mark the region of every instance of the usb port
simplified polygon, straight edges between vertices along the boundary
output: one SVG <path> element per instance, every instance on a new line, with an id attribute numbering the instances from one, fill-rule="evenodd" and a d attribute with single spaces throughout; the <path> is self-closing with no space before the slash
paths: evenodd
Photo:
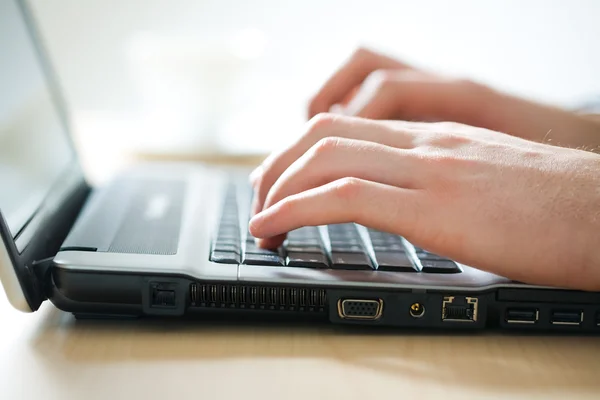
<path id="1" fill-rule="evenodd" d="M 512 324 L 534 324 L 538 321 L 539 317 L 539 310 L 532 308 L 508 308 L 506 311 L 505 318 L 506 322 Z"/>
<path id="2" fill-rule="evenodd" d="M 574 326 L 581 325 L 583 318 L 583 312 L 580 310 L 556 310 L 551 312 L 551 323 L 554 325 L 569 325 Z"/>
<path id="3" fill-rule="evenodd" d="M 597 312 L 595 316 L 595 320 L 596 326 L 600 326 L 600 312 Z"/>

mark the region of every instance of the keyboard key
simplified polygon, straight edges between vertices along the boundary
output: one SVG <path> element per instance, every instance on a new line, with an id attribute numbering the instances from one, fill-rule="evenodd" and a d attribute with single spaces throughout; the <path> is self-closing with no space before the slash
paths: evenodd
<path id="1" fill-rule="evenodd" d="M 285 263 L 289 266 L 298 267 L 327 268 L 328 266 L 327 259 L 324 254 L 314 253 L 304 253 L 290 252 L 287 257 L 287 262 Z"/>
<path id="2" fill-rule="evenodd" d="M 243 264 L 250 265 L 255 265 L 276 266 L 283 266 L 284 264 L 282 257 L 274 254 L 245 254 L 244 257 Z"/>
<path id="3" fill-rule="evenodd" d="M 211 254 L 210 261 L 217 263 L 230 264 L 239 264 L 240 258 L 239 254 L 237 254 L 233 252 L 213 251 Z"/>
<path id="4" fill-rule="evenodd" d="M 216 242 L 214 246 L 213 251 L 228 252 L 233 252 L 238 254 L 242 254 L 240 252 L 240 246 L 237 244 L 224 243 Z"/>
<path id="5" fill-rule="evenodd" d="M 429 260 L 444 261 L 448 261 L 448 258 L 432 253 L 424 251 L 420 251 L 416 253 L 417 257 L 422 260 Z"/>
<path id="6" fill-rule="evenodd" d="M 301 252 L 312 253 L 319 253 L 323 254 L 324 253 L 324 249 L 320 246 L 310 245 L 288 245 L 284 247 L 287 252 L 298 252 L 303 253 Z"/>
<path id="7" fill-rule="evenodd" d="M 329 232 L 330 241 L 331 240 L 344 240 L 359 239 L 360 235 L 356 232 L 343 232 L 339 233 L 333 232 Z"/>
<path id="8" fill-rule="evenodd" d="M 409 257 L 404 253 L 400 252 L 378 252 L 374 254 L 378 266 L 376 270 L 383 271 L 406 272 L 418 272 L 418 271 L 411 261 Z"/>
<path id="9" fill-rule="evenodd" d="M 289 245 L 298 246 L 320 246 L 321 244 L 321 240 L 317 239 L 302 239 L 290 238 L 292 239 L 288 239 L 288 241 Z"/>
<path id="10" fill-rule="evenodd" d="M 447 260 L 442 261 L 434 260 L 421 260 L 422 268 L 422 272 L 429 273 L 460 273 L 461 271 L 457 265 L 453 261 Z"/>
<path id="11" fill-rule="evenodd" d="M 338 235 L 353 234 L 358 233 L 357 229 L 355 225 L 351 223 L 347 223 L 349 224 L 336 224 L 328 225 L 328 227 L 327 227 L 329 235 Z"/>
<path id="12" fill-rule="evenodd" d="M 239 244 L 240 240 L 240 236 L 239 233 L 231 232 L 219 232 L 216 236 L 216 240 L 236 240 Z"/>
<path id="13" fill-rule="evenodd" d="M 331 256 L 332 262 L 331 267 L 335 269 L 365 270 L 372 270 L 373 268 L 372 264 L 370 260 L 366 254 L 338 252 L 332 252 Z"/>
<path id="14" fill-rule="evenodd" d="M 402 253 L 406 250 L 402 244 L 385 244 L 375 245 L 374 243 L 373 248 L 375 252 L 379 251 L 386 252 L 398 252 Z"/>
<path id="15" fill-rule="evenodd" d="M 253 242 L 251 243 L 246 243 L 246 247 L 245 252 L 247 254 L 264 254 L 279 255 L 278 251 L 275 249 L 264 249 L 259 247 Z"/>
<path id="16" fill-rule="evenodd" d="M 224 237 L 226 238 L 221 237 L 217 237 L 215 241 L 215 245 L 219 244 L 228 245 L 234 245 L 239 247 L 240 245 L 240 239 L 238 238 L 230 238 Z"/>
<path id="17" fill-rule="evenodd" d="M 331 246 L 344 245 L 360 245 L 361 241 L 357 238 L 347 239 L 342 240 L 338 238 L 334 239 L 330 239 Z"/>
<path id="18" fill-rule="evenodd" d="M 387 236 L 389 237 L 381 238 L 375 238 L 371 237 L 371 241 L 373 245 L 403 245 L 403 242 L 401 237 L 397 236 Z"/>
<path id="19" fill-rule="evenodd" d="M 234 218 L 228 217 L 230 218 L 223 217 L 220 222 L 219 229 L 219 230 L 224 231 L 228 231 L 228 230 L 232 231 L 239 232 L 239 223 L 237 219 L 238 218 Z"/>
<path id="20" fill-rule="evenodd" d="M 288 237 L 290 238 L 309 239 L 320 239 L 320 235 L 319 230 L 315 227 L 302 227 L 304 228 L 297 229 L 288 233 Z"/>
<path id="21" fill-rule="evenodd" d="M 342 223 L 338 224 L 332 224 L 328 225 L 328 230 L 333 231 L 345 231 L 349 230 L 356 229 L 355 225 L 352 223 Z"/>
<path id="22" fill-rule="evenodd" d="M 335 244 L 337 245 L 332 244 L 331 247 L 331 251 L 334 252 L 358 253 L 364 253 L 364 249 L 362 246 L 355 244 Z"/>

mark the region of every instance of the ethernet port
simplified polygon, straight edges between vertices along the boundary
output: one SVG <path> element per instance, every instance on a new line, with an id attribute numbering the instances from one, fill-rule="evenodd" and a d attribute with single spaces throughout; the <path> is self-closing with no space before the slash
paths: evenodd
<path id="1" fill-rule="evenodd" d="M 443 298 L 442 309 L 442 322 L 477 322 L 478 306 L 478 299 L 474 297 L 451 296 L 447 296 Z"/>

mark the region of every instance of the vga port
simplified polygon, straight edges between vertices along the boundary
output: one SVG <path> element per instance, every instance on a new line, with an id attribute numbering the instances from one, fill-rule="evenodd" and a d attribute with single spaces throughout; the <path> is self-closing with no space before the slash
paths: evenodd
<path id="1" fill-rule="evenodd" d="M 338 302 L 338 313 L 340 317 L 344 319 L 367 320 L 376 320 L 380 318 L 383 312 L 383 300 L 379 299 L 340 299 Z"/>

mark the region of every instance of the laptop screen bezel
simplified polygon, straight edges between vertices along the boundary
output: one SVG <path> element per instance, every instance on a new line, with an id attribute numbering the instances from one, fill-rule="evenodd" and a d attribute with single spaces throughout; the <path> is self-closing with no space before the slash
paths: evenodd
<path id="1" fill-rule="evenodd" d="M 74 145 L 68 120 L 68 111 L 54 71 L 50 63 L 33 14 L 26 0 L 14 0 L 17 5 L 33 46 L 57 112 L 67 138 L 72 155 L 71 162 L 66 166 L 58 179 L 50 183 L 50 189 L 40 205 L 30 217 L 25 225 L 17 232 L 11 232 L 0 210 L 0 233 L 2 237 L 1 243 L 11 262 L 13 271 L 0 271 L 3 285 L 11 303 L 19 309 L 23 309 L 23 299 L 27 302 L 31 311 L 35 311 L 45 299 L 44 291 L 31 267 L 37 261 L 52 257 L 56 254 L 74 221 L 88 194 L 90 189 L 80 165 Z M 7 285 L 14 285 L 14 277 L 18 280 L 23 298 L 10 298 L 19 295 L 18 290 L 6 290 Z M 0 269 L 7 269 L 11 266 L 0 265 Z"/>

